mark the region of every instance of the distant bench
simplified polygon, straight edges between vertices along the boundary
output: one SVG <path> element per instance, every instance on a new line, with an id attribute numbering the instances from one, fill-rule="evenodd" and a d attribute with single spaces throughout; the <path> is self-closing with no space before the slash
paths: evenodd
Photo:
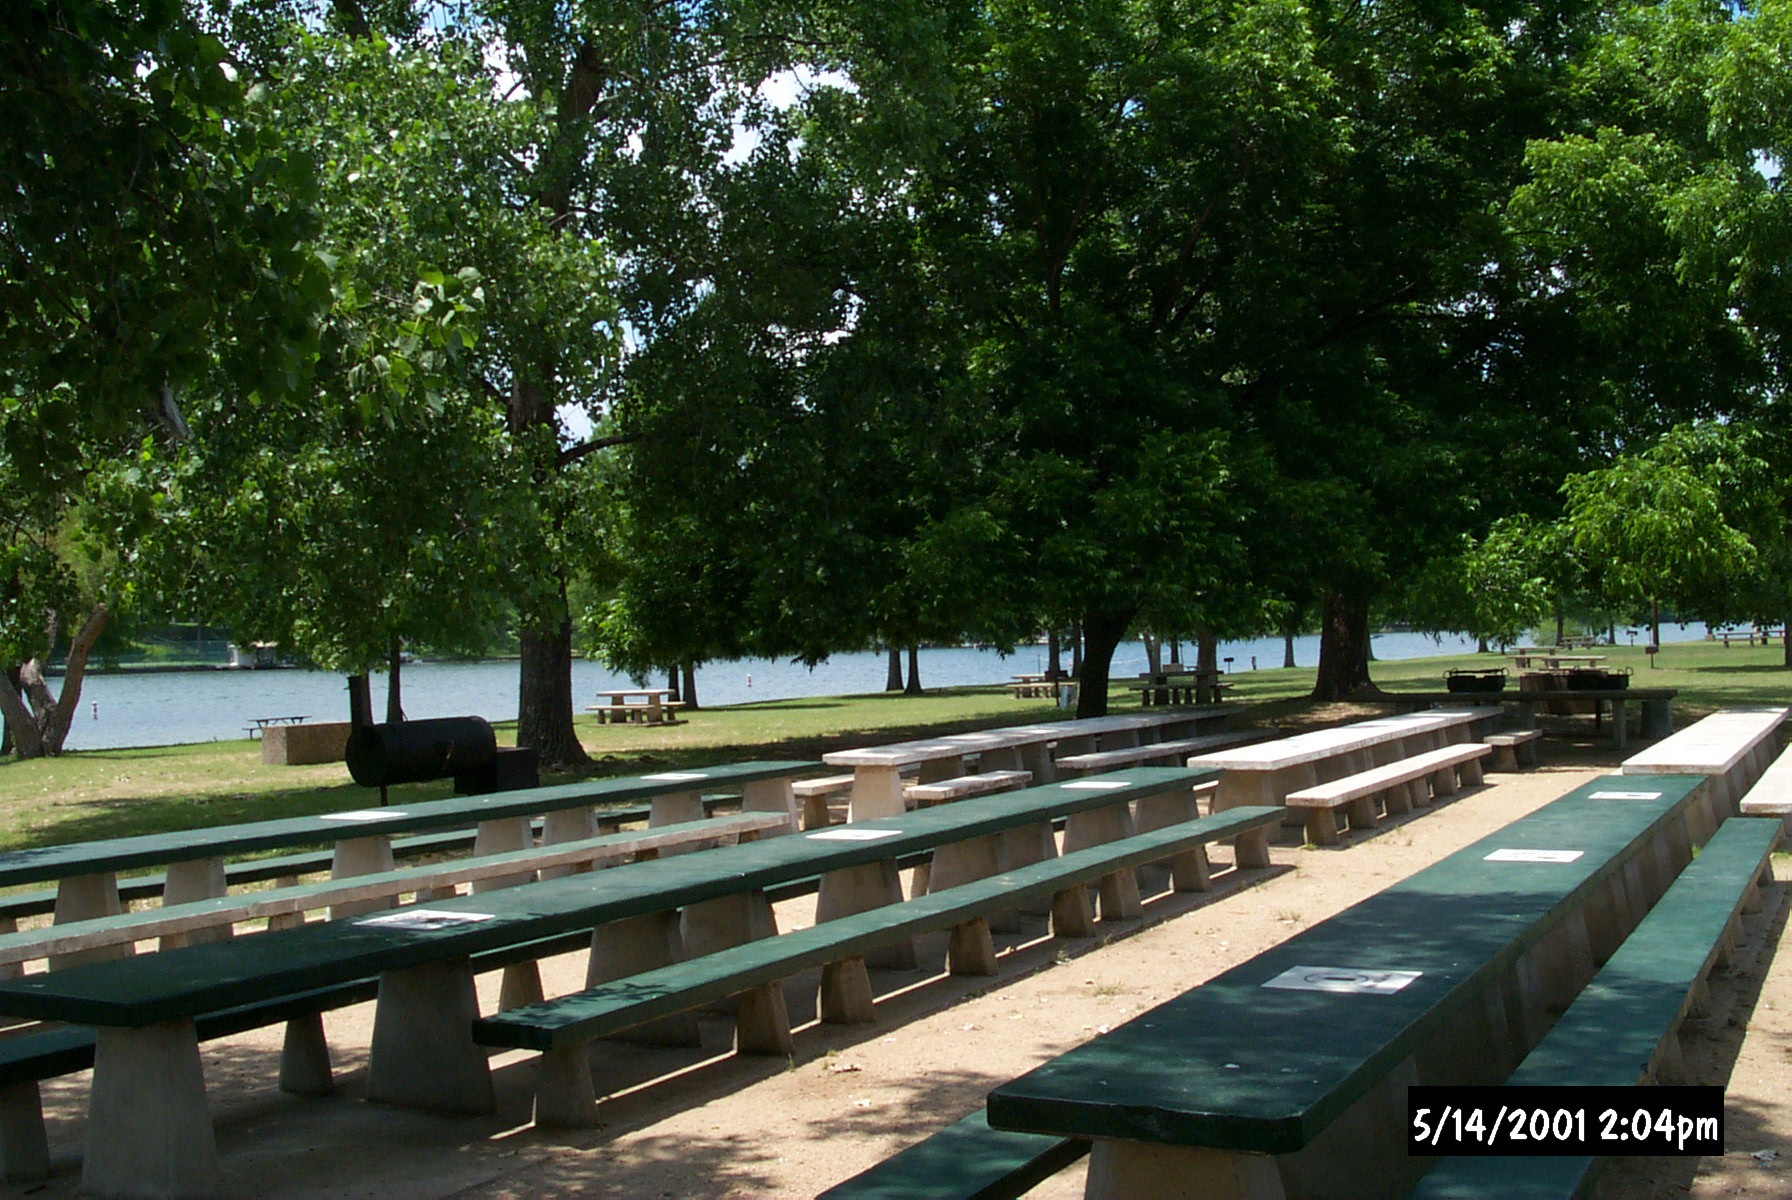
<path id="1" fill-rule="evenodd" d="M 1382 800 L 1389 816 L 1411 812 L 1415 804 L 1429 803 L 1433 798 L 1454 795 L 1461 786 L 1479 786 L 1483 778 L 1480 760 L 1492 754 L 1492 747 L 1476 742 L 1443 747 L 1323 784 L 1288 793 L 1286 805 L 1305 809 L 1309 842 L 1321 846 L 1336 846 L 1340 840 L 1335 811 L 1348 805 L 1350 829 L 1356 834 L 1377 824 L 1376 801 Z"/>

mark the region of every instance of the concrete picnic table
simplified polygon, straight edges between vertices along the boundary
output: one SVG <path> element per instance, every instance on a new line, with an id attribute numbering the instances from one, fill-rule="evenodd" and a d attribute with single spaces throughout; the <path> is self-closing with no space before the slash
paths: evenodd
<path id="1" fill-rule="evenodd" d="M 1704 786 L 1701 777 L 1663 776 L 1638 789 L 1610 776 L 1587 785 L 1282 943 L 992 1091 L 987 1102 L 991 1128 L 1094 1140 L 1085 1195 L 1090 1200 L 1252 1200 L 1405 1194 L 1430 1163 L 1406 1154 L 1408 1084 L 1493 1084 L 1543 1036 L 1549 1007 L 1562 1008 L 1690 857 L 1683 816 Z"/>
<path id="2" fill-rule="evenodd" d="M 1051 746 L 1056 743 L 1060 753 L 1083 753 L 1097 749 L 1096 740 L 1104 741 L 1103 749 L 1137 746 L 1150 734 L 1172 737 L 1183 736 L 1201 721 L 1221 721 L 1237 709 L 1214 707 L 1198 713 L 1189 711 L 1094 718 L 1007 727 L 823 754 L 823 762 L 832 767 L 851 767 L 854 773 L 848 822 L 898 815 L 905 810 L 901 773 L 904 768 L 917 768 L 920 782 L 935 782 L 963 775 L 966 756 L 979 755 L 983 769 L 1030 770 L 1035 785 L 1054 781 Z"/>
<path id="3" fill-rule="evenodd" d="M 1766 707 L 1723 711 L 1710 715 L 1628 758 L 1620 767 L 1624 775 L 1693 774 L 1710 777 L 1711 785 L 1707 790 L 1709 833 L 1719 822 L 1737 813 L 1739 802 L 1780 753 L 1780 731 L 1789 711 L 1787 707 Z"/>
<path id="4" fill-rule="evenodd" d="M 368 1068 L 367 1097 L 381 1102 L 448 1113 L 487 1114 L 495 1104 L 486 1051 L 470 1039 L 476 1007 L 471 958 L 582 930 L 593 930 L 592 968 L 611 979 L 671 961 L 663 914 L 685 912 L 684 951 L 691 956 L 764 935 L 764 888 L 822 874 L 821 911 L 857 911 L 848 895 L 830 902 L 829 879 L 840 893 L 867 891 L 862 868 L 893 883 L 897 858 L 1000 833 L 1023 823 L 1100 810 L 1203 783 L 1209 777 L 1185 769 L 1137 768 L 1100 781 L 1076 780 L 1011 796 L 924 809 L 853 829 L 833 828 L 615 868 L 140 956 L 0 981 L 0 1014 L 89 1026 L 98 1031 L 82 1186 L 103 1195 L 206 1195 L 218 1192 L 218 1165 L 194 1023 L 203 1014 L 290 997 L 299 1004 L 310 991 L 377 975 L 380 980 Z M 900 901 L 900 888 L 875 901 Z"/>
<path id="5" fill-rule="evenodd" d="M 600 703 L 588 710 L 598 713 L 600 724 L 611 720 L 638 721 L 650 724 L 660 724 L 668 719 L 667 699 L 671 694 L 670 689 L 646 689 L 604 688 L 595 693 Z"/>
<path id="6" fill-rule="evenodd" d="M 1465 739 L 1472 724 L 1497 720 L 1497 714 L 1464 710 L 1436 710 L 1395 715 L 1192 757 L 1186 762 L 1189 767 L 1223 770 L 1213 805 L 1214 812 L 1241 805 L 1284 805 L 1289 793 L 1442 745 L 1447 741 Z"/>

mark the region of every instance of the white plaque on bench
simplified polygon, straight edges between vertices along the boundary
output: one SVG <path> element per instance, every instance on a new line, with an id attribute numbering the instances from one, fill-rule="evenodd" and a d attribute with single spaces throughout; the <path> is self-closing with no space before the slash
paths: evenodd
<path id="1" fill-rule="evenodd" d="M 700 772 L 668 772 L 641 776 L 640 778 L 645 781 L 686 782 L 703 780 L 711 777 L 706 773 Z"/>
<path id="2" fill-rule="evenodd" d="M 1498 849 L 1485 857 L 1484 861 L 1497 862 L 1554 863 L 1572 863 L 1584 855 L 1583 850 L 1511 849 Z"/>
<path id="3" fill-rule="evenodd" d="M 862 829 L 841 828 L 809 833 L 807 837 L 818 840 L 869 841 L 900 835 L 901 830 L 889 829 Z"/>
<path id="4" fill-rule="evenodd" d="M 1600 791 L 1589 794 L 1589 799 L 1610 800 L 1645 800 L 1658 799 L 1663 794 L 1659 792 L 1605 791 Z"/>
<path id="5" fill-rule="evenodd" d="M 1130 782 L 1085 780 L 1080 781 L 1066 782 L 1060 786 L 1065 790 L 1106 790 L 1119 789 L 1134 785 Z"/>
<path id="6" fill-rule="evenodd" d="M 1399 992 L 1423 973 L 1415 971 L 1363 969 L 1342 967 L 1296 966 L 1264 983 L 1262 987 L 1290 990 L 1303 990 L 1350 994 L 1388 995 Z"/>
<path id="7" fill-rule="evenodd" d="M 321 815 L 320 819 L 333 821 L 364 822 L 376 821 L 390 817 L 401 818 L 408 815 L 406 811 L 400 810 L 383 809 L 379 810 L 357 810 Z"/>
<path id="8" fill-rule="evenodd" d="M 414 907 L 358 920 L 357 925 L 427 931 L 486 921 L 494 919 L 494 914 L 428 909 Z"/>

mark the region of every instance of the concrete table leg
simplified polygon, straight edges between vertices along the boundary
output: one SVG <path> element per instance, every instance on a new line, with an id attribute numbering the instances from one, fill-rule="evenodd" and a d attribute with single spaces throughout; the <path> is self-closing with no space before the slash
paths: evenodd
<path id="1" fill-rule="evenodd" d="M 761 838 L 784 835 L 796 832 L 799 820 L 798 806 L 788 778 L 749 782 L 743 789 L 743 812 L 771 812 L 785 815 L 789 822 L 786 826 L 761 831 L 757 836 Z"/>
<path id="2" fill-rule="evenodd" d="M 545 815 L 541 842 L 544 847 L 589 839 L 597 835 L 598 831 L 593 808 L 586 806 L 549 812 Z M 544 880 L 591 871 L 591 864 L 568 864 L 563 866 L 545 868 L 537 874 Z"/>
<path id="3" fill-rule="evenodd" d="M 585 986 L 592 987 L 681 961 L 685 958 L 678 912 L 668 911 L 608 923 L 594 928 Z M 696 1014 L 688 1012 L 661 1018 L 610 1036 L 615 1040 L 670 1046 L 693 1047 L 700 1043 Z"/>
<path id="4" fill-rule="evenodd" d="M 55 924 L 119 915 L 124 910 L 118 895 L 115 872 L 102 872 L 83 876 L 64 878 L 59 884 L 53 919 Z M 49 969 L 57 970 L 86 963 L 131 956 L 134 952 L 134 946 L 128 942 L 49 957 Z"/>
<path id="5" fill-rule="evenodd" d="M 38 1085 L 35 1080 L 25 1080 L 0 1087 L 0 1180 L 9 1183 L 29 1182 L 47 1177 L 50 1170 L 50 1159 Z"/>
<path id="6" fill-rule="evenodd" d="M 193 1021 L 184 1019 L 135 1029 L 98 1028 L 82 1176 L 82 1191 L 105 1197 L 203 1197 L 223 1194 L 222 1182 Z"/>
<path id="7" fill-rule="evenodd" d="M 1085 1189 L 1085 1200 L 1288 1200 L 1275 1159 L 1268 1156 L 1209 1149 L 1097 1138 L 1093 1144 Z"/>
<path id="8" fill-rule="evenodd" d="M 390 872 L 395 868 L 389 837 L 382 835 L 344 839 L 337 842 L 334 850 L 331 879 L 340 879 L 369 874 Z M 330 920 L 336 920 L 396 906 L 396 896 L 343 903 L 330 907 Z"/>
<path id="9" fill-rule="evenodd" d="M 706 816 L 700 792 L 681 792 L 655 796 L 650 803 L 649 828 L 673 824 L 679 824 L 703 820 Z M 694 852 L 699 848 L 694 845 L 688 845 L 663 847 L 658 852 L 659 857 L 665 857 Z"/>
<path id="10" fill-rule="evenodd" d="M 902 815 L 905 811 L 899 768 L 892 766 L 859 766 L 855 771 L 849 804 L 848 821 L 855 822 L 884 817 Z"/>
<path id="11" fill-rule="evenodd" d="M 892 903 L 900 903 L 903 899 L 898 871 L 893 859 L 827 872 L 821 877 L 817 899 L 816 922 L 835 919 Z M 862 960 L 865 965 L 883 968 L 907 970 L 918 969 L 918 960 L 912 938 L 903 938 L 865 953 Z"/>
<path id="12" fill-rule="evenodd" d="M 172 864 L 167 869 L 162 899 L 163 907 L 225 896 L 227 891 L 223 860 L 218 857 Z M 225 939 L 232 935 L 232 925 L 225 923 L 213 927 L 163 936 L 160 946 L 164 949 Z"/>
<path id="13" fill-rule="evenodd" d="M 471 1040 L 471 1024 L 479 1015 L 470 962 L 465 958 L 381 973 L 372 1036 L 367 1081 L 367 1100 L 404 1107 L 458 1114 L 482 1115 L 495 1111 L 495 1100 L 486 1051 Z"/>

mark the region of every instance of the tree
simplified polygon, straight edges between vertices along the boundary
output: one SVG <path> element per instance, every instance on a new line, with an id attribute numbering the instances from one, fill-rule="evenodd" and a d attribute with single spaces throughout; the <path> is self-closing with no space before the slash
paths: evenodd
<path id="1" fill-rule="evenodd" d="M 1659 605 L 1696 599 L 1724 586 L 1724 582 L 1747 572 L 1756 555 L 1746 535 L 1729 524 L 1724 513 L 1723 486 L 1733 467 L 1722 458 L 1700 462 L 1700 429 L 1682 426 L 1648 449 L 1619 457 L 1610 467 L 1569 477 L 1563 484 L 1566 522 L 1577 548 L 1599 565 L 1598 584 L 1602 593 L 1618 604 L 1644 607 L 1650 612 L 1651 640 L 1660 645 Z"/>

